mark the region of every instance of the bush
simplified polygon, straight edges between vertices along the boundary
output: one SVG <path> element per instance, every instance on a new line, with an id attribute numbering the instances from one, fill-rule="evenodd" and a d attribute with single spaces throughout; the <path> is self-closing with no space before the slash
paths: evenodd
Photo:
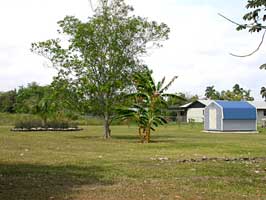
<path id="1" fill-rule="evenodd" d="M 67 121 L 49 121 L 46 126 L 48 128 L 78 128 L 77 123 L 75 123 Z"/>
<path id="2" fill-rule="evenodd" d="M 61 129 L 74 128 L 78 128 L 77 124 L 72 122 L 61 120 L 48 121 L 46 125 L 43 124 L 41 120 L 33 119 L 29 120 L 22 120 L 15 123 L 15 128 L 25 129 L 38 128 L 48 128 Z"/>
<path id="3" fill-rule="evenodd" d="M 15 123 L 15 128 L 23 128 L 27 129 L 34 128 L 42 127 L 42 123 L 41 120 L 33 119 L 31 120 L 22 120 Z"/>

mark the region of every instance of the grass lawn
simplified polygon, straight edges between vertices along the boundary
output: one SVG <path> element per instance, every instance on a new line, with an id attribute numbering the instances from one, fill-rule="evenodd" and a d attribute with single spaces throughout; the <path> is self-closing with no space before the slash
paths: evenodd
<path id="1" fill-rule="evenodd" d="M 190 163 L 181 163 L 177 160 L 207 157 L 229 158 L 252 157 L 266 157 L 266 133 L 254 134 L 211 134 L 201 132 L 202 127 L 198 125 L 193 126 L 189 125 L 170 125 L 158 129 L 152 136 L 153 143 L 147 144 L 138 144 L 137 127 L 117 126 L 112 127 L 112 140 L 102 140 L 102 127 L 98 126 L 84 127 L 84 131 L 78 132 L 43 132 L 13 133 L 8 130 L 12 127 L 0 126 L 0 200 L 62 199 L 93 200 L 135 200 L 142 199 L 153 200 L 186 199 L 190 200 L 199 199 L 209 200 L 222 199 L 266 199 L 266 161 L 260 160 L 255 162 L 245 161 L 209 161 Z"/>

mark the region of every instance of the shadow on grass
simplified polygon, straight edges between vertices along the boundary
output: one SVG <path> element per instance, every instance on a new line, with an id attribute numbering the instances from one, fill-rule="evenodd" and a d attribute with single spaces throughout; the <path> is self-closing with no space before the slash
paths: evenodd
<path id="1" fill-rule="evenodd" d="M 111 185 L 114 183 L 112 181 L 104 180 L 103 176 L 104 172 L 103 168 L 96 166 L 83 167 L 71 166 L 48 166 L 44 165 L 22 164 L 0 164 L 0 199 L 8 199 L 31 200 L 36 199 L 40 200 L 45 199 L 71 199 L 71 194 L 73 194 L 75 188 L 84 185 L 88 186 L 89 185 L 93 186 L 98 185 Z"/>
<path id="2" fill-rule="evenodd" d="M 169 143 L 176 142 L 176 138 L 175 136 L 163 135 L 153 135 L 152 134 L 150 143 Z M 113 134 L 112 139 L 123 140 L 127 140 L 129 142 L 138 143 L 140 142 L 140 138 L 136 135 L 137 136 L 131 135 L 114 135 Z"/>
<path id="3" fill-rule="evenodd" d="M 92 136 L 89 135 L 85 136 L 73 136 L 70 138 L 75 139 L 81 139 L 94 140 L 98 140 L 103 139 L 103 136 L 99 135 L 100 136 Z"/>

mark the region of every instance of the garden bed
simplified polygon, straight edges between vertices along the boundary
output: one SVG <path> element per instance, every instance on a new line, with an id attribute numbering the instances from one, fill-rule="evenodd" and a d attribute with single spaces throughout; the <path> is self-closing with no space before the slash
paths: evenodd
<path id="1" fill-rule="evenodd" d="M 80 131 L 84 129 L 80 128 L 44 128 L 38 127 L 40 128 L 12 128 L 11 131 L 18 132 L 27 132 L 42 131 Z"/>

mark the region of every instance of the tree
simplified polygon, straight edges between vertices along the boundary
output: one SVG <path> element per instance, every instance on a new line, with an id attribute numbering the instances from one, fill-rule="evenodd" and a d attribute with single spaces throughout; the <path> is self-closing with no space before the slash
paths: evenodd
<path id="1" fill-rule="evenodd" d="M 238 55 L 230 53 L 232 55 L 238 57 L 247 57 L 252 55 L 258 51 L 262 45 L 263 44 L 266 32 L 266 22 L 265 24 L 266 18 L 266 1 L 264 0 L 248 0 L 246 6 L 248 10 L 248 12 L 242 16 L 243 20 L 247 23 L 239 23 L 232 20 L 228 18 L 221 14 L 218 14 L 224 18 L 237 26 L 236 29 L 238 31 L 244 30 L 248 30 L 250 33 L 259 32 L 263 30 L 264 31 L 260 42 L 256 49 L 249 53 L 244 55 Z M 264 65 L 261 65 L 260 69 L 266 69 L 266 64 L 262 64 Z"/>
<path id="2" fill-rule="evenodd" d="M 72 16 L 66 16 L 63 20 L 58 22 L 60 28 L 59 34 L 68 37 L 67 41 L 57 39 L 53 39 L 42 42 L 32 44 L 32 51 L 49 59 L 55 68 L 58 69 L 58 75 L 56 79 L 67 81 L 69 86 L 73 88 L 79 96 L 79 102 L 84 105 L 84 112 L 89 111 L 94 113 L 103 118 L 104 126 L 104 138 L 110 137 L 110 125 L 115 115 L 115 108 L 119 105 L 123 104 L 123 97 L 131 87 L 132 73 L 147 70 L 140 57 L 146 55 L 148 47 L 160 47 L 160 41 L 168 39 L 169 27 L 163 23 L 159 24 L 154 21 L 150 22 L 145 18 L 138 17 L 130 14 L 133 8 L 125 4 L 123 0 L 102 0 L 96 10 L 94 15 L 85 23 Z"/>
<path id="3" fill-rule="evenodd" d="M 167 98 L 167 103 L 168 107 L 171 106 L 179 106 L 183 105 L 188 102 L 188 98 L 185 93 L 181 93 L 181 92 L 179 93 L 175 93 L 176 96 L 175 96 L 171 96 Z M 178 97 L 182 97 L 182 99 L 180 98 L 176 98 L 177 95 Z"/>
<path id="4" fill-rule="evenodd" d="M 260 93 L 263 99 L 264 98 L 266 102 L 266 88 L 264 87 L 262 87 L 260 91 Z"/>
<path id="5" fill-rule="evenodd" d="M 205 91 L 205 97 L 207 97 L 209 99 L 216 100 L 220 98 L 220 93 L 214 89 L 214 86 L 208 86 Z"/>
<path id="6" fill-rule="evenodd" d="M 223 90 L 221 93 L 220 99 L 224 100 L 237 101 L 245 100 L 246 101 L 253 101 L 254 99 L 254 98 L 250 96 L 250 92 L 251 92 L 250 90 L 246 90 L 242 88 L 241 88 L 239 84 L 235 84 L 232 89 L 232 91 L 228 90 Z"/>
<path id="7" fill-rule="evenodd" d="M 266 32 L 266 22 L 265 24 L 266 18 L 266 1 L 264 0 L 248 0 L 246 6 L 246 7 L 249 11 L 245 14 L 244 14 L 242 18 L 247 23 L 238 23 L 220 14 L 223 17 L 237 26 L 237 31 L 246 30 L 247 30 L 251 33 L 264 31 L 260 42 L 256 49 L 249 53 L 245 55 L 238 55 L 234 54 L 230 54 L 237 57 L 247 57 L 252 55 L 258 51 L 264 42 L 264 40 Z M 263 98 L 265 98 L 264 91 L 264 87 L 262 87 L 261 90 L 260 94 L 261 94 Z M 262 64 L 259 69 L 266 69 L 266 64 Z M 247 91 L 248 93 L 251 91 Z"/>
<path id="8" fill-rule="evenodd" d="M 0 112 L 3 112 L 14 113 L 15 111 L 16 96 L 17 94 L 16 90 L 13 90 L 5 92 L 0 92 Z"/>
<path id="9" fill-rule="evenodd" d="M 149 71 L 142 73 L 137 73 L 134 77 L 134 81 L 136 89 L 136 92 L 127 96 L 134 99 L 134 103 L 128 108 L 120 108 L 119 110 L 120 114 L 120 118 L 130 118 L 136 121 L 139 127 L 139 135 L 142 142 L 144 141 L 148 143 L 150 142 L 151 131 L 155 131 L 156 127 L 167 123 L 166 119 L 162 116 L 162 108 L 167 108 L 167 103 L 166 98 L 176 96 L 174 97 L 182 99 L 183 98 L 172 94 L 167 94 L 165 92 L 175 80 L 177 76 L 173 77 L 169 83 L 165 84 L 165 78 L 164 78 L 156 84 L 152 77 L 152 73 Z"/>
<path id="10" fill-rule="evenodd" d="M 251 90 L 246 90 L 242 88 L 241 88 L 239 84 L 235 84 L 232 88 L 232 90 L 223 90 L 220 92 L 215 90 L 214 87 L 215 86 L 208 86 L 205 91 L 205 95 L 208 99 L 217 100 L 221 100 L 238 101 L 244 100 L 247 101 L 253 101 L 254 99 L 254 98 L 250 96 L 250 94 Z"/>
<path id="11" fill-rule="evenodd" d="M 21 113 L 28 113 L 37 115 L 41 118 L 43 122 L 43 126 L 46 126 L 48 118 L 52 116 L 55 112 L 56 107 L 56 103 L 52 97 L 52 92 L 50 87 L 48 86 L 40 86 L 36 83 L 34 82 L 27 85 L 29 86 L 26 87 L 20 87 L 17 93 L 16 110 L 16 112 Z"/>
<path id="12" fill-rule="evenodd" d="M 243 16 L 243 20 L 247 22 L 246 24 L 241 24 L 237 23 L 237 30 L 242 30 L 246 29 L 250 32 L 260 32 L 261 30 L 266 29 L 265 23 L 266 19 L 266 14 L 265 10 L 266 6 L 266 1 L 264 0 L 248 0 L 247 3 L 246 8 L 250 11 Z"/>

